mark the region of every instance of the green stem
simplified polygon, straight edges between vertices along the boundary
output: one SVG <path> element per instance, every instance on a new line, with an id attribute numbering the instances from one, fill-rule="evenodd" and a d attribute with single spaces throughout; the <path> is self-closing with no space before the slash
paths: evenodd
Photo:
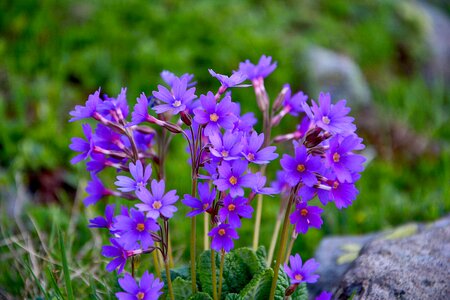
<path id="1" fill-rule="evenodd" d="M 191 270 L 192 288 L 192 292 L 195 293 L 197 292 L 196 275 L 196 261 L 195 263 L 196 255 L 196 218 L 194 215 L 191 219 L 191 227 L 190 248 Z M 192 192 L 191 194 L 194 198 L 196 195 L 197 179 L 195 175 L 193 176 L 192 185 Z"/>
<path id="2" fill-rule="evenodd" d="M 219 284 L 218 299 L 221 299 L 222 288 L 223 274 L 224 262 L 225 254 L 225 253 L 222 249 L 221 254 L 220 268 L 219 275 Z"/>
<path id="3" fill-rule="evenodd" d="M 273 277 L 269 299 L 272 300 L 274 299 L 277 281 L 279 273 L 280 266 L 285 250 L 287 240 L 288 236 L 289 216 L 292 204 L 293 204 L 297 190 L 296 188 L 293 188 L 291 193 L 287 207 L 285 212 L 284 219 L 281 236 L 280 247 L 278 250 L 276 262 L 274 269 L 274 277 Z"/>
<path id="4" fill-rule="evenodd" d="M 209 249 L 209 238 L 208 234 L 209 230 L 209 218 L 207 213 L 205 213 L 204 216 L 204 249 L 205 251 Z"/>
<path id="5" fill-rule="evenodd" d="M 267 262 L 268 266 L 271 266 L 275 248 L 275 246 L 277 241 L 281 226 L 281 218 L 279 214 L 277 217 L 277 218 L 274 231 L 272 237 L 270 246 L 268 254 Z"/>
<path id="6" fill-rule="evenodd" d="M 168 287 L 169 295 L 171 300 L 174 300 L 172 285 L 170 274 L 169 263 L 167 259 L 164 262 L 166 274 L 167 283 Z"/>
<path id="7" fill-rule="evenodd" d="M 158 254 L 156 249 L 154 252 L 153 250 L 152 256 L 153 254 L 153 258 L 155 270 L 157 277 L 161 278 L 161 272 L 159 263 L 158 258 Z"/>
<path id="8" fill-rule="evenodd" d="M 217 296 L 216 279 L 216 272 L 215 255 L 215 251 L 211 249 L 211 259 L 212 277 L 212 282 L 213 296 L 213 300 L 217 300 L 218 299 Z"/>
<path id="9" fill-rule="evenodd" d="M 298 235 L 299 234 L 296 234 L 295 230 L 293 230 L 291 236 L 291 237 L 286 253 L 284 262 L 287 263 L 288 263 L 289 258 L 293 248 L 293 246 L 295 242 Z"/>

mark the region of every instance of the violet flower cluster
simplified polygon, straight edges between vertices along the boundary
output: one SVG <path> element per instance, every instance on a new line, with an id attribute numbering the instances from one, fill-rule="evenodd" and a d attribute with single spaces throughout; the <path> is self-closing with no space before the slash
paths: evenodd
<path id="1" fill-rule="evenodd" d="M 170 261 L 169 222 L 176 214 L 180 192 L 167 189 L 171 179 L 165 177 L 165 164 L 170 162 L 167 149 L 174 136 L 182 136 L 186 141 L 192 180 L 192 192 L 184 194 L 180 202 L 191 210 L 186 214 L 195 226 L 195 217 L 202 215 L 208 220 L 210 247 L 223 255 L 233 249 L 242 222 L 252 218 L 254 211 L 252 202 L 263 195 L 281 195 L 290 223 L 294 225 L 295 232 L 305 234 L 311 227 L 320 228 L 323 222 L 321 215 L 326 204 L 332 202 L 340 209 L 350 206 L 358 194 L 355 184 L 363 169 L 364 157 L 354 152 L 364 148 L 362 141 L 355 133 L 356 129 L 344 99 L 332 104 L 330 94 L 321 93 L 317 101 L 307 102 L 308 96 L 302 92 L 292 93 L 289 85 L 285 85 L 275 101 L 271 104 L 263 80 L 275 70 L 276 64 L 271 57 L 262 56 L 256 65 L 247 60 L 239 65 L 239 69 L 228 76 L 209 70 L 210 74 L 220 82 L 217 92 L 208 91 L 199 95 L 191 73 L 179 76 L 167 71 L 160 73 L 165 85 L 158 85 L 156 91 L 140 95 L 131 110 L 126 98 L 127 89 L 123 88 L 116 98 L 101 93 L 100 89 L 89 96 L 84 106 L 77 105 L 71 113 L 72 121 L 87 121 L 82 125 L 84 138 L 73 138 L 70 148 L 78 154 L 70 161 L 75 164 L 85 160 L 91 178 L 86 188 L 87 196 L 84 201 L 86 206 L 93 205 L 111 196 L 129 200 L 130 206 L 122 206 L 118 212 L 113 204 L 106 205 L 105 214 L 90 220 L 90 227 L 105 229 L 110 235 L 110 244 L 103 246 L 102 255 L 109 260 L 106 270 L 125 274 L 118 281 L 124 291 L 116 294 L 119 299 L 157 299 L 162 293 L 163 282 L 146 271 L 138 283 L 136 279 L 134 256 L 158 251 L 165 265 Z M 245 80 L 251 81 L 263 119 L 262 133 L 254 129 L 257 119 L 252 112 L 243 113 L 239 103 L 233 101 L 231 89 L 251 86 Z M 284 269 L 293 284 L 316 281 L 318 276 L 312 274 L 319 265 L 310 259 L 303 265 L 298 253 Z M 267 165 L 279 157 L 275 144 L 293 141 L 293 155 L 283 154 L 280 161 L 281 168 L 271 186 L 266 186 L 267 178 L 265 173 Z M 285 116 L 298 118 L 298 126 L 293 132 L 272 137 L 270 129 L 281 123 Z M 117 175 L 114 184 L 109 184 L 103 171 L 108 168 L 116 169 Z M 191 251 L 195 251 L 195 233 L 191 239 Z M 317 195 L 321 205 L 310 204 Z M 167 276 L 169 297 L 171 292 L 170 276 Z M 196 289 L 194 270 L 192 275 L 193 290 Z M 124 272 L 128 264 L 132 275 Z M 195 260 L 190 268 L 195 270 Z"/>

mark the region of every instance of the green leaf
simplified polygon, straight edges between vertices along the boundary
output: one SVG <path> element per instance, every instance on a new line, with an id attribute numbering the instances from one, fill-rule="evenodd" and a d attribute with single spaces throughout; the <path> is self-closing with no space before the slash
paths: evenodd
<path id="1" fill-rule="evenodd" d="M 32 276 L 35 282 L 39 288 L 45 298 L 48 298 L 48 295 L 45 290 L 41 284 L 41 282 L 36 276 L 29 264 L 30 263 L 26 263 L 25 265 Z"/>
<path id="2" fill-rule="evenodd" d="M 64 243 L 64 241 L 61 233 L 59 230 L 59 243 L 61 254 L 62 264 L 63 268 L 64 278 L 66 286 L 67 295 L 69 300 L 74 300 L 74 298 L 71 280 L 69 270 Z"/>
<path id="3" fill-rule="evenodd" d="M 280 268 L 279 272 L 279 276 L 278 276 L 276 289 L 275 294 L 275 299 L 279 300 L 283 300 L 284 298 L 285 293 L 286 289 L 290 286 L 290 283 L 288 277 L 282 268 Z"/>
<path id="4" fill-rule="evenodd" d="M 245 264 L 241 257 L 240 258 L 236 251 L 232 251 L 227 253 L 225 259 L 224 266 L 224 270 L 223 274 L 224 280 L 229 288 L 229 292 L 239 293 L 247 284 L 252 279 L 253 275 L 250 271 L 249 267 Z"/>
<path id="5" fill-rule="evenodd" d="M 240 294 L 230 293 L 226 295 L 225 300 L 240 300 L 242 299 L 241 296 L 238 295 Z"/>
<path id="6" fill-rule="evenodd" d="M 265 248 L 262 244 L 261 246 L 259 246 L 255 254 L 256 254 L 260 268 L 263 269 L 267 268 L 266 257 L 267 259 L 267 253 Z"/>
<path id="7" fill-rule="evenodd" d="M 303 283 L 299 285 L 294 293 L 291 297 L 292 300 L 308 300 L 308 293 L 306 285 L 306 283 Z"/>
<path id="8" fill-rule="evenodd" d="M 206 250 L 201 253 L 197 260 L 197 267 L 198 281 L 200 285 L 200 290 L 209 294 L 212 295 L 212 278 L 211 255 L 211 250 Z M 215 252 L 216 276 L 216 286 L 218 286 L 219 274 L 219 267 L 220 263 L 219 254 Z"/>
<path id="9" fill-rule="evenodd" d="M 185 299 L 189 298 L 192 294 L 192 282 L 184 279 L 180 277 L 177 277 L 172 283 L 173 290 L 173 294 L 175 299 Z"/>
<path id="10" fill-rule="evenodd" d="M 204 292 L 197 292 L 197 293 L 188 298 L 188 300 L 212 300 L 212 297 L 208 294 Z"/>
<path id="11" fill-rule="evenodd" d="M 266 300 L 270 292 L 271 285 L 273 274 L 273 269 L 266 269 L 260 273 L 253 277 L 253 278 L 245 287 L 240 293 L 240 297 L 244 300 L 256 300 L 260 299 L 262 300 Z"/>
<path id="12" fill-rule="evenodd" d="M 56 279 L 50 267 L 48 267 L 47 270 L 47 272 L 50 278 L 50 281 L 56 293 L 56 297 L 59 299 L 64 299 L 64 298 L 60 289 L 58 286 Z"/>
<path id="13" fill-rule="evenodd" d="M 241 248 L 239 248 L 233 251 L 242 261 L 242 262 L 246 264 L 250 271 L 253 276 L 259 273 L 263 270 L 266 269 L 261 266 L 256 254 L 256 253 L 249 248 L 245 247 Z"/>

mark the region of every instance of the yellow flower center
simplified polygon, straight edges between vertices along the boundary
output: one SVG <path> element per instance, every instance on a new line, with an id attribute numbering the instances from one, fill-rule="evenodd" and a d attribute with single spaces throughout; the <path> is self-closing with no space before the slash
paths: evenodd
<path id="1" fill-rule="evenodd" d="M 229 154 L 228 151 L 224 150 L 223 149 L 221 153 L 223 157 L 228 157 Z"/>
<path id="2" fill-rule="evenodd" d="M 177 101 L 174 101 L 172 105 L 174 106 L 172 107 L 177 107 L 181 106 L 181 101 L 179 100 L 175 100 Z"/>
<path id="3" fill-rule="evenodd" d="M 141 232 L 145 229 L 145 224 L 143 223 L 138 223 L 136 227 L 137 230 Z"/>
<path id="4" fill-rule="evenodd" d="M 210 206 L 208 205 L 210 204 L 206 203 L 204 204 L 203 205 L 203 210 L 205 210 Z"/>
<path id="5" fill-rule="evenodd" d="M 303 172 L 304 172 L 306 168 L 305 167 L 303 164 L 298 164 L 296 169 L 298 170 L 296 171 Z"/>
<path id="6" fill-rule="evenodd" d="M 337 181 L 336 180 L 333 184 L 333 188 L 336 189 L 339 187 L 339 182 Z"/>
<path id="7" fill-rule="evenodd" d="M 152 205 L 153 208 L 156 209 L 160 209 L 162 207 L 162 203 L 159 201 L 154 201 Z"/>
<path id="8" fill-rule="evenodd" d="M 298 274 L 294 276 L 295 280 L 301 281 L 303 278 L 304 277 L 300 274 Z"/>
<path id="9" fill-rule="evenodd" d="M 215 113 L 214 113 L 210 115 L 210 121 L 215 122 L 217 122 L 219 118 L 219 116 Z"/>
<path id="10" fill-rule="evenodd" d="M 256 156 L 252 153 L 250 153 L 247 155 L 248 159 L 248 160 L 253 161 L 255 157 Z"/>
<path id="11" fill-rule="evenodd" d="M 322 122 L 327 125 L 330 123 L 330 118 L 329 120 L 328 116 L 323 116 L 322 118 Z"/>
<path id="12" fill-rule="evenodd" d="M 305 208 L 303 208 L 303 210 L 302 208 L 300 212 L 301 216 L 307 216 L 308 212 L 309 211 Z"/>
<path id="13" fill-rule="evenodd" d="M 340 156 L 337 152 L 333 154 L 333 161 L 337 163 L 338 161 L 339 163 L 340 157 Z"/>
<path id="14" fill-rule="evenodd" d="M 226 232 L 225 229 L 219 229 L 218 234 L 222 236 L 225 235 Z"/>
<path id="15" fill-rule="evenodd" d="M 141 300 L 144 299 L 145 295 L 143 292 L 140 292 L 136 294 L 137 299 Z"/>
<path id="16" fill-rule="evenodd" d="M 235 176 L 231 176 L 229 179 L 230 184 L 235 185 L 237 184 L 237 178 Z"/>
<path id="17" fill-rule="evenodd" d="M 230 211 L 234 211 L 235 209 L 235 205 L 233 204 L 229 204 L 228 207 L 229 212 Z"/>

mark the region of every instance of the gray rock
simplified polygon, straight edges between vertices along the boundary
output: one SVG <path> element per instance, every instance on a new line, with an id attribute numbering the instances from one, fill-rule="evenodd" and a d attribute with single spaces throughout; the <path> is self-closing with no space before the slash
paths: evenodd
<path id="1" fill-rule="evenodd" d="M 311 46 L 305 50 L 301 64 L 305 64 L 307 81 L 311 98 L 316 99 L 321 91 L 331 93 L 334 100 L 346 99 L 352 108 L 357 109 L 367 106 L 371 100 L 371 94 L 367 83 L 360 69 L 354 61 L 347 56 L 333 52 L 327 49 L 315 46 Z"/>
<path id="2" fill-rule="evenodd" d="M 417 234 L 404 238 L 398 238 L 395 234 L 382 238 L 376 239 L 364 246 L 357 258 L 343 277 L 335 294 L 336 299 L 348 299 L 353 295 L 353 299 L 427 299 L 440 300 L 449 299 L 450 291 L 450 225 L 448 221 L 441 221 L 428 227 Z"/>

